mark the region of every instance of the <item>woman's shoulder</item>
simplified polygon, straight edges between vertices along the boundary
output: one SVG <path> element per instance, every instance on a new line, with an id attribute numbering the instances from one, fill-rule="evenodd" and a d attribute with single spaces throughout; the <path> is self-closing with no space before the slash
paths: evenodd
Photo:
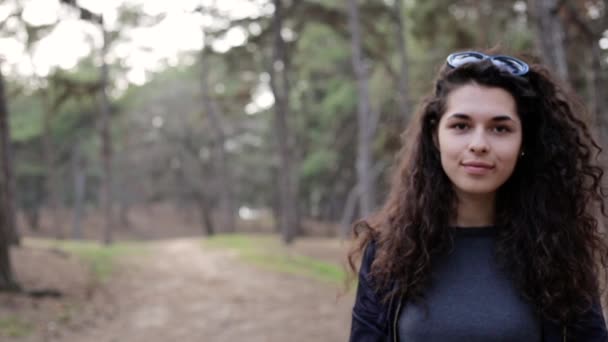
<path id="1" fill-rule="evenodd" d="M 369 274 L 371 270 L 371 266 L 375 258 L 376 254 L 377 247 L 377 243 L 375 239 L 370 239 L 365 246 L 362 258 L 360 272 L 365 274 Z"/>

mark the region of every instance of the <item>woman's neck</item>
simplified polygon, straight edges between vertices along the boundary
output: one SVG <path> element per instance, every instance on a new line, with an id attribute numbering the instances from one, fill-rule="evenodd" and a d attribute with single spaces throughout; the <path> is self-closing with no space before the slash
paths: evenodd
<path id="1" fill-rule="evenodd" d="M 452 225 L 462 227 L 480 227 L 493 225 L 495 221 L 495 193 L 478 195 L 476 194 L 465 194 L 457 192 L 457 212 L 451 223 Z"/>

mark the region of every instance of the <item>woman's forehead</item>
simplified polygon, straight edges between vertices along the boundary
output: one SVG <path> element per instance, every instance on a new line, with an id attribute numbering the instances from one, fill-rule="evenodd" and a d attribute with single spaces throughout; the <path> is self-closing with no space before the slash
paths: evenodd
<path id="1" fill-rule="evenodd" d="M 467 84 L 451 91 L 447 98 L 446 109 L 444 117 L 452 117 L 465 119 L 493 120 L 498 117 L 509 118 L 513 120 L 519 119 L 517 113 L 515 100 L 511 94 L 502 88 L 481 86 L 476 84 Z"/>

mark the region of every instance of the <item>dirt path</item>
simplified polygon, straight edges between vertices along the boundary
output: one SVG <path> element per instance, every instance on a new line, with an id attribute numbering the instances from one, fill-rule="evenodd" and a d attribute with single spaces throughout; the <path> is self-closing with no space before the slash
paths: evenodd
<path id="1" fill-rule="evenodd" d="M 336 299 L 338 288 L 318 281 L 296 276 L 275 273 L 244 264 L 228 251 L 220 250 L 203 250 L 198 239 L 179 239 L 152 244 L 152 254 L 131 259 L 124 270 L 110 286 L 117 311 L 108 319 L 98 320 L 95 326 L 69 336 L 63 336 L 62 341 L 77 342 L 89 341 L 102 342 L 119 342 L 202 341 L 217 342 L 232 341 L 270 342 L 346 341 L 350 325 L 350 310 L 352 306 L 352 295 Z"/>

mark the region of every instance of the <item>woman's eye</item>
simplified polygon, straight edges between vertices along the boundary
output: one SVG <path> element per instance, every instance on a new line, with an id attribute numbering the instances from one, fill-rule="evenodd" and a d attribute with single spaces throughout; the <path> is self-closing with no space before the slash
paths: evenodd
<path id="1" fill-rule="evenodd" d="M 458 130 L 463 130 L 469 127 L 468 126 L 468 125 L 464 123 L 457 123 L 452 125 L 452 128 L 454 128 Z"/>
<path id="2" fill-rule="evenodd" d="M 500 133 L 506 133 L 511 131 L 509 127 L 505 126 L 497 126 L 493 129 L 497 132 Z"/>

